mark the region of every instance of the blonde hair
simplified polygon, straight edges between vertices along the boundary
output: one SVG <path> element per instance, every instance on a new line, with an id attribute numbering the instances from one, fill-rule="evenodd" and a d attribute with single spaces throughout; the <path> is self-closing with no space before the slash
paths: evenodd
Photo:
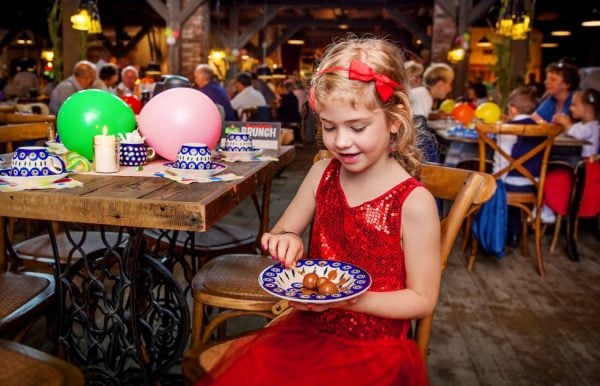
<path id="1" fill-rule="evenodd" d="M 311 81 L 311 96 L 314 108 L 317 114 L 322 103 L 335 99 L 347 102 L 354 106 L 361 104 L 370 109 L 383 111 L 389 126 L 394 122 L 399 122 L 400 129 L 397 135 L 390 135 L 390 143 L 394 144 L 392 154 L 410 175 L 418 177 L 420 173 L 420 167 L 421 153 L 416 144 L 416 129 L 413 122 L 412 111 L 407 93 L 408 83 L 404 67 L 403 54 L 395 44 L 383 38 L 350 36 L 345 39 L 333 43 L 327 47 Z M 376 73 L 385 75 L 400 85 L 394 89 L 391 97 L 384 103 L 380 98 L 375 87 L 375 82 L 365 82 L 348 79 L 348 69 L 352 60 L 358 60 L 368 65 Z M 319 137 L 323 129 L 318 119 L 317 129 Z M 339 69 L 329 70 L 335 67 L 342 67 Z"/>
<path id="2" fill-rule="evenodd" d="M 423 73 L 424 69 L 423 64 L 413 60 L 411 60 L 404 63 L 404 67 L 410 84 L 415 86 L 421 83 L 421 77 Z"/>
<path id="3" fill-rule="evenodd" d="M 431 86 L 435 85 L 439 81 L 443 81 L 447 83 L 452 83 L 454 76 L 454 72 L 452 68 L 448 64 L 442 63 L 432 63 L 425 71 L 423 75 L 423 80 L 426 86 Z"/>

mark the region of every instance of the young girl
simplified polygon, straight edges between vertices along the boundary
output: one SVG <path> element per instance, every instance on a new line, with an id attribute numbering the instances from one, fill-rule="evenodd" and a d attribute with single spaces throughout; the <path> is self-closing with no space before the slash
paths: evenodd
<path id="1" fill-rule="evenodd" d="M 570 136 L 587 141 L 591 144 L 583 146 L 581 154 L 583 158 L 596 154 L 600 154 L 600 92 L 594 89 L 579 90 L 574 93 L 570 110 L 572 117 L 580 121 L 572 124 L 568 116 L 564 115 L 560 117 L 559 123 L 568 128 L 566 133 Z M 544 188 L 544 204 L 542 218 L 544 222 L 554 222 L 555 218 L 554 212 L 564 216 L 566 215 L 569 203 L 572 185 L 574 177 L 571 168 L 559 167 L 548 172 Z M 582 206 L 579 213 L 586 213 L 587 200 L 582 200 Z M 587 194 L 597 197 L 597 192 L 590 192 Z M 598 207 L 594 202 L 593 206 Z"/>
<path id="2" fill-rule="evenodd" d="M 579 121 L 573 124 L 567 115 L 562 115 L 556 118 L 557 122 L 568 128 L 566 132 L 569 136 L 590 142 L 590 144 L 582 147 L 581 157 L 588 157 L 599 152 L 600 134 L 600 92 L 590 88 L 582 90 L 578 90 L 574 93 L 571 106 L 569 110 L 573 118 Z"/>
<path id="3" fill-rule="evenodd" d="M 439 219 L 433 197 L 415 178 L 419 173 L 419 160 L 401 52 L 386 40 L 351 38 L 328 47 L 312 80 L 309 99 L 322 127 L 324 144 L 334 159 L 319 161 L 312 167 L 286 211 L 271 232 L 262 236 L 262 248 L 287 268 L 303 257 L 304 249 L 300 236 L 314 218 L 309 257 L 344 261 L 356 264 L 371 274 L 373 283 L 369 291 L 351 300 L 326 304 L 289 303 L 296 310 L 281 322 L 257 332 L 252 339 L 233 348 L 209 375 L 200 381 L 199 385 L 267 385 L 314 385 L 327 384 L 370 385 L 425 385 L 427 381 L 424 363 L 414 341 L 407 338 L 411 320 L 431 314 L 437 301 L 441 276 Z"/>

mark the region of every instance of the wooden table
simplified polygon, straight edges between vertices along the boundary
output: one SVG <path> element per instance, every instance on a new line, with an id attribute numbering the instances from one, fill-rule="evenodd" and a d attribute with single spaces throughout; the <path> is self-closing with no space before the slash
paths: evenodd
<path id="1" fill-rule="evenodd" d="M 55 255 L 57 287 L 61 306 L 59 313 L 59 340 L 69 359 L 82 367 L 88 378 L 101 382 L 124 384 L 154 384 L 181 356 L 189 335 L 189 313 L 185 296 L 171 273 L 155 258 L 145 253 L 143 234 L 144 227 L 196 232 L 204 232 L 245 199 L 262 187 L 261 231 L 266 231 L 268 227 L 271 181 L 276 172 L 293 161 L 295 155 L 294 146 L 283 146 L 279 152 L 265 151 L 266 155 L 278 156 L 278 162 L 237 162 L 228 164 L 228 171 L 245 178 L 228 182 L 195 183 L 187 185 L 156 177 L 120 177 L 108 175 L 76 175 L 76 179 L 84 183 L 83 187 L 58 190 L 37 190 L 0 193 L 0 229 L 5 228 L 4 216 L 60 222 L 69 226 L 73 223 L 87 225 L 116 226 L 120 231 L 125 229 L 129 235 L 126 247 L 121 249 L 118 245 L 106 245 L 107 250 L 101 258 L 84 258 L 61 267 Z M 0 232 L 0 264 L 5 260 L 6 232 Z M 98 327 L 98 319 L 103 319 L 102 327 Z"/>
<path id="2" fill-rule="evenodd" d="M 446 158 L 444 162 L 445 165 L 455 167 L 462 161 L 479 158 L 478 142 L 478 138 L 468 138 L 451 135 L 448 128 L 442 127 L 446 121 L 431 121 L 436 123 L 438 129 L 434 129 L 440 145 L 446 149 Z M 555 138 L 550 157 L 551 160 L 558 159 L 565 160 L 578 159 L 581 152 L 581 147 L 590 143 L 584 140 L 579 140 L 562 133 Z"/>

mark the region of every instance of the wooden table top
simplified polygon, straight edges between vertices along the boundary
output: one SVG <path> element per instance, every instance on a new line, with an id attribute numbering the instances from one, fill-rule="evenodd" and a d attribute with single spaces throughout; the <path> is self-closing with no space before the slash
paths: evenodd
<path id="1" fill-rule="evenodd" d="M 79 174 L 75 178 L 83 183 L 83 187 L 68 189 L 32 190 L 0 193 L 0 216 L 59 221 L 145 228 L 156 228 L 189 231 L 205 231 L 246 198 L 271 179 L 276 172 L 293 161 L 295 154 L 294 146 L 282 146 L 279 152 L 265 150 L 265 155 L 277 156 L 279 161 L 247 162 L 237 162 L 228 164 L 228 172 L 243 176 L 245 178 L 227 182 L 218 182 L 183 184 L 163 178 L 153 177 L 131 177 L 104 175 Z"/>
<path id="2" fill-rule="evenodd" d="M 584 140 L 580 140 L 569 136 L 563 133 L 556 137 L 554 142 L 554 146 L 583 146 L 589 144 L 589 142 Z M 458 136 L 454 136 L 449 133 L 448 129 L 438 129 L 435 134 L 444 140 L 449 141 L 455 141 L 469 143 L 478 143 L 478 140 L 475 138 L 467 138 Z"/>

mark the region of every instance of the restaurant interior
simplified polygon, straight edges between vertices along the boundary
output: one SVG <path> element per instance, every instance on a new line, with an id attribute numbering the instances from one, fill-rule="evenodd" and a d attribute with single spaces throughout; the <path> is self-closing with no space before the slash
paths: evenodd
<path id="1" fill-rule="evenodd" d="M 0 179 L 0 363 L 11 370 L 0 376 L 0 384 L 41 384 L 44 378 L 58 385 L 191 385 L 222 355 L 223 342 L 263 327 L 281 313 L 282 302 L 259 286 L 256 277 L 273 263 L 258 255 L 257 239 L 279 220 L 314 161 L 325 154 L 313 113 L 307 110 L 292 129 L 273 119 L 265 125 L 278 129 L 276 145 L 253 155 L 255 162 L 220 161 L 226 176 L 210 183 L 186 183 L 183 176 L 159 174 L 165 160 L 176 161 L 156 146 L 160 165 L 148 154 L 148 164 L 130 168 L 120 175 L 86 173 L 98 165 L 77 158 L 87 169 L 71 175 L 63 190 L 45 189 L 42 185 L 21 191 Z M 460 102 L 474 83 L 483 83 L 497 91 L 500 99 L 488 102 L 502 107 L 506 97 L 498 85 L 506 81 L 510 88 L 532 83 L 540 85 L 550 63 L 569 63 L 579 69 L 583 86 L 600 90 L 600 6 L 593 2 L 568 2 L 558 0 L 20 0 L 4 4 L 0 13 L 0 93 L 11 77 L 23 70 L 56 84 L 69 76 L 78 60 L 111 62 L 120 69 L 133 65 L 139 71 L 139 88 L 167 86 L 170 78 L 192 87 L 196 65 L 207 62 L 215 77 L 226 88 L 243 71 L 252 73 L 275 88 L 292 79 L 306 85 L 326 47 L 337 39 L 352 35 L 385 37 L 401 47 L 406 58 L 422 64 L 449 63 L 455 74 L 448 100 Z M 452 110 L 430 115 L 425 124 L 445 158 L 470 146 L 478 158 L 428 169 L 423 178 L 440 203 L 440 214 L 448 216 L 443 241 L 441 293 L 434 314 L 414 322 L 412 334 L 424 356 L 431 385 L 600 385 L 600 213 L 582 217 L 577 210 L 584 200 L 598 202 L 598 196 L 589 198 L 586 162 L 577 160 L 567 164 L 572 172 L 569 207 L 554 223 L 542 224 L 535 210 L 541 211 L 542 192 L 528 201 L 520 244 L 507 246 L 502 258 L 491 253 L 471 234 L 475 213 L 491 197 L 497 185 L 486 162 L 486 141 L 476 136 L 506 134 L 501 123 L 488 122 L 474 110 L 473 138 L 453 133 L 454 125 L 465 129 Z M 34 89 L 25 97 L 0 94 L 0 162 L 7 161 L 26 139 L 56 144 L 56 135 L 62 128 L 48 109 L 49 96 Z M 562 128 L 539 132 L 550 139 L 537 151 L 544 154 L 544 172 L 563 151 L 579 152 L 588 142 L 565 136 Z M 37 291 L 29 307 L 13 312 L 26 296 L 24 287 Z M 131 114 L 131 126 L 162 118 Z M 226 144 L 227 133 L 221 138 L 221 115 L 216 139 Z M 33 280 L 47 280 L 43 289 L 35 289 Z M 277 101 L 269 106 L 272 117 L 277 117 Z M 240 122 L 257 111 L 239 112 Z M 301 235 L 305 246 L 310 242 L 309 230 Z M 204 176 L 192 182 L 207 182 L 216 175 Z"/>

